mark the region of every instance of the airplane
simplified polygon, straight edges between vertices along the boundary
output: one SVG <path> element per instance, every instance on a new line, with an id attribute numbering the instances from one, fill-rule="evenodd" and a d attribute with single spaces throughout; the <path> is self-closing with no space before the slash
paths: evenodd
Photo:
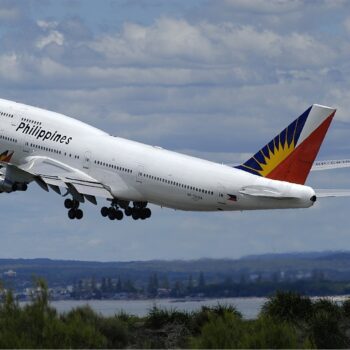
<path id="1" fill-rule="evenodd" d="M 312 207 L 318 197 L 349 196 L 350 190 L 326 190 L 318 193 L 305 183 L 326 133 L 336 112 L 334 108 L 315 104 L 310 107 L 274 138 L 244 163 L 234 167 L 216 163 L 114 136 L 94 127 L 65 115 L 0 98 L 0 191 L 6 193 L 27 190 L 29 184 L 35 182 L 46 191 L 52 190 L 65 198 L 64 203 L 70 219 L 83 219 L 82 203 L 89 202 L 97 206 L 97 198 L 102 198 L 109 203 L 101 208 L 101 215 L 112 220 L 120 220 L 129 215 L 135 220 L 151 218 L 149 203 L 178 210 L 191 211 L 225 211 L 300 208 Z"/>

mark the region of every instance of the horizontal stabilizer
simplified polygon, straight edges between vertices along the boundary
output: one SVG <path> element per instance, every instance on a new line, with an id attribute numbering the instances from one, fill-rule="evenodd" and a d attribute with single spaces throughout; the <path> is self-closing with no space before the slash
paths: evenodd
<path id="1" fill-rule="evenodd" d="M 350 159 L 344 159 L 340 160 L 332 160 L 316 161 L 313 166 L 311 170 L 314 171 L 329 170 L 334 169 L 345 168 L 349 168 L 350 166 Z"/>
<path id="2" fill-rule="evenodd" d="M 338 197 L 349 197 L 350 195 L 350 189 L 315 189 L 315 191 L 317 198 Z"/>

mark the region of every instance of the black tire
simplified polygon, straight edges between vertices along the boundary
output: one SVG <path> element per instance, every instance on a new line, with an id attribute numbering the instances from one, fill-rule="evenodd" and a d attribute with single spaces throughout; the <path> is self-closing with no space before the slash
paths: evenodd
<path id="1" fill-rule="evenodd" d="M 108 213 L 108 217 L 110 220 L 114 220 L 116 219 L 116 215 L 115 214 L 116 210 L 115 209 L 111 207 L 110 209 L 109 207 Z"/>
<path id="2" fill-rule="evenodd" d="M 103 217 L 107 217 L 109 212 L 109 208 L 108 208 L 104 206 L 104 207 L 101 208 L 101 214 Z"/>
<path id="3" fill-rule="evenodd" d="M 71 218 L 71 220 L 76 218 L 76 211 L 75 209 L 70 209 L 68 212 L 68 216 L 70 220 Z"/>
<path id="4" fill-rule="evenodd" d="M 80 204 L 80 202 L 76 200 L 73 200 L 73 207 L 74 209 L 78 209 Z"/>
<path id="5" fill-rule="evenodd" d="M 152 213 L 151 214 L 151 210 L 149 208 L 145 208 L 144 210 L 146 218 L 150 218 Z"/>
<path id="6" fill-rule="evenodd" d="M 142 209 L 140 212 L 140 218 L 141 220 L 145 220 L 146 218 L 146 214 L 145 209 Z"/>
<path id="7" fill-rule="evenodd" d="M 138 220 L 140 218 L 139 211 L 137 209 L 133 209 L 132 212 L 132 217 L 134 220 Z"/>
<path id="8" fill-rule="evenodd" d="M 73 206 L 73 201 L 71 199 L 67 198 L 66 200 L 65 198 L 64 205 L 66 209 L 71 209 Z"/>
<path id="9" fill-rule="evenodd" d="M 28 186 L 25 182 L 22 187 L 22 191 L 27 191 L 28 187 Z"/>
<path id="10" fill-rule="evenodd" d="M 83 211 L 81 209 L 77 209 L 75 215 L 78 220 L 79 220 L 83 218 Z"/>
<path id="11" fill-rule="evenodd" d="M 132 214 L 132 208 L 131 207 L 127 207 L 125 210 L 125 215 L 127 216 L 131 216 Z"/>
<path id="12" fill-rule="evenodd" d="M 117 220 L 122 220 L 124 215 L 123 216 L 123 212 L 121 210 L 117 210 L 115 214 Z"/>

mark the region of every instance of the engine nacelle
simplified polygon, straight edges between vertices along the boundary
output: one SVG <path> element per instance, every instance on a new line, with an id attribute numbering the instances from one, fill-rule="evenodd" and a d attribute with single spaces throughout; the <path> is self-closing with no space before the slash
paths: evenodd
<path id="1" fill-rule="evenodd" d="M 29 186 L 25 183 L 21 183 L 17 182 L 16 183 L 12 183 L 6 180 L 1 180 L 0 183 L 0 192 L 4 192 L 8 193 L 16 191 L 26 191 L 28 187 Z"/>
<path id="2" fill-rule="evenodd" d="M 1 180 L 0 183 L 0 191 L 9 193 L 12 192 L 13 192 L 13 184 L 5 180 Z"/>

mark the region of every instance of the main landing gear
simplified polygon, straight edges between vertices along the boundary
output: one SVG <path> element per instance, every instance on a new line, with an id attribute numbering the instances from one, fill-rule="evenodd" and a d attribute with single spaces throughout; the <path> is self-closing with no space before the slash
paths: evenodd
<path id="1" fill-rule="evenodd" d="M 148 202 L 133 202 L 130 206 L 130 201 L 121 200 L 113 199 L 109 207 L 105 206 L 101 208 L 101 214 L 103 217 L 107 217 L 111 220 L 121 220 L 126 216 L 130 216 L 135 220 L 143 220 L 147 219 L 151 217 L 151 210 L 147 206 Z M 75 219 L 79 220 L 83 218 L 83 211 L 79 208 L 80 204 L 79 200 L 67 198 L 64 202 L 65 209 L 68 209 L 68 216 L 71 220 Z"/>
<path id="2" fill-rule="evenodd" d="M 117 208 L 110 206 L 112 207 L 102 207 L 101 210 L 101 214 L 103 217 L 107 217 L 111 220 L 122 220 L 124 215 L 122 211 Z"/>
<path id="3" fill-rule="evenodd" d="M 107 217 L 111 220 L 122 220 L 124 216 L 131 216 L 135 220 L 139 219 L 144 220 L 151 217 L 151 210 L 148 208 L 146 208 L 148 202 L 133 202 L 133 207 L 130 207 L 129 202 L 125 201 L 119 201 L 113 200 L 110 207 L 101 207 L 101 214 L 103 217 Z M 122 210 L 120 209 L 124 209 L 124 215 Z"/>
<path id="4" fill-rule="evenodd" d="M 64 205 L 66 209 L 70 209 L 68 211 L 68 215 L 69 219 L 77 219 L 79 220 L 83 218 L 83 212 L 79 207 L 80 204 L 79 201 L 67 198 L 64 202 Z"/>

